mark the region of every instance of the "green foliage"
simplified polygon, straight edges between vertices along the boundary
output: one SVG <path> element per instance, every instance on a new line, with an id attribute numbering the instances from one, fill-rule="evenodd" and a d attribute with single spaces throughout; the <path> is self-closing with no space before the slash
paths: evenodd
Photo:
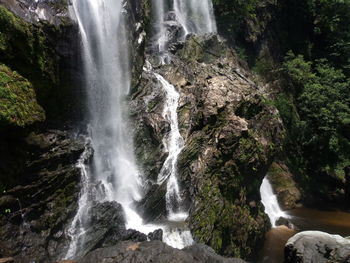
<path id="1" fill-rule="evenodd" d="M 253 68 L 251 69 L 255 72 L 261 75 L 262 76 L 266 76 L 270 74 L 271 71 L 272 73 L 273 67 L 272 63 L 265 58 L 263 57 L 257 59 Z"/>
<path id="2" fill-rule="evenodd" d="M 298 145 L 300 146 L 306 165 L 307 170 L 313 174 L 326 173 L 341 178 L 344 174 L 343 168 L 350 163 L 350 143 L 349 139 L 350 123 L 350 81 L 341 70 L 333 67 L 325 59 L 308 62 L 304 60 L 303 55 L 295 56 L 289 52 L 283 65 L 287 75 L 299 92 L 295 94 L 295 102 L 291 101 L 280 101 L 278 106 L 283 119 L 286 123 L 290 131 L 295 131 L 294 136 Z M 296 103 L 297 113 L 293 110 L 294 114 L 288 113 L 288 108 L 294 109 Z"/>
<path id="3" fill-rule="evenodd" d="M 227 37 L 231 38 L 240 33 L 242 28 L 241 26 L 244 22 L 244 19 L 248 17 L 254 17 L 255 15 L 256 8 L 259 2 L 258 0 L 213 0 L 213 4 L 215 8 L 215 11 L 217 19 L 218 26 L 222 29 Z"/>
<path id="4" fill-rule="evenodd" d="M 45 118 L 44 112 L 40 105 L 37 102 L 35 93 L 30 82 L 17 73 L 10 70 L 7 66 L 0 64 L 0 128 L 6 127 L 12 125 L 23 127 L 31 124 L 37 121 L 43 121 Z"/>

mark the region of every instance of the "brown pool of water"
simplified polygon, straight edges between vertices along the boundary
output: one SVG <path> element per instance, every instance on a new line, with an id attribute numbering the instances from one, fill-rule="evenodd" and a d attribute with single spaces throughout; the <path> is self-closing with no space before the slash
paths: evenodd
<path id="1" fill-rule="evenodd" d="M 258 262 L 265 263 L 284 263 L 284 247 L 288 239 L 296 233 L 300 231 L 315 230 L 326 232 L 332 234 L 338 234 L 345 237 L 350 235 L 350 213 L 334 210 L 319 210 L 302 207 L 292 210 L 286 212 L 290 217 L 290 222 L 297 227 L 295 231 L 284 226 L 280 226 L 272 229 L 266 234 L 264 245 L 260 253 Z"/>

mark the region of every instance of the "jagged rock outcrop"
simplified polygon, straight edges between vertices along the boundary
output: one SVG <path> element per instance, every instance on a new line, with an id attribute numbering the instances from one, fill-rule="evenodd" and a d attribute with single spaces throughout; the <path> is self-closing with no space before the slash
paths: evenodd
<path id="1" fill-rule="evenodd" d="M 280 148 L 283 136 L 282 124 L 277 110 L 268 101 L 268 94 L 261 85 L 254 82 L 254 78 L 239 61 L 233 51 L 215 37 L 194 37 L 189 38 L 185 43 L 176 43 L 169 48 L 173 53 L 172 62 L 168 65 L 158 65 L 153 57 L 147 57 L 156 72 L 161 75 L 179 91 L 180 99 L 178 112 L 181 132 L 185 140 L 185 146 L 180 156 L 178 167 L 179 175 L 183 189 L 184 205 L 190 208 L 189 224 L 195 239 L 211 246 L 219 253 L 232 256 L 249 257 L 253 254 L 254 248 L 262 239 L 269 224 L 260 202 L 259 187 L 276 152 Z M 162 140 L 170 127 L 162 116 L 164 91 L 152 72 L 146 67 L 139 85 L 132 95 L 131 108 L 135 117 L 136 143 L 136 151 L 151 183 L 155 180 L 164 158 Z M 151 196 L 158 196 L 150 207 L 162 207 L 162 188 L 153 185 Z M 148 211 L 146 206 L 146 216 L 155 211 Z M 158 218 L 155 214 L 151 218 Z M 142 111 L 140 115 L 135 114 Z"/>
<path id="2" fill-rule="evenodd" d="M 286 165 L 274 162 L 270 167 L 268 173 L 268 178 L 271 183 L 273 189 L 277 196 L 280 205 L 283 210 L 289 210 L 294 208 L 298 206 L 301 199 L 301 193 L 295 181 L 294 177 L 291 173 Z"/>
<path id="3" fill-rule="evenodd" d="M 317 262 L 321 263 L 340 262 L 350 262 L 350 238 L 344 238 L 338 235 L 331 235 L 327 233 L 316 231 L 304 231 L 306 232 L 301 232 L 295 235 L 289 239 L 285 247 L 285 262 L 289 263 L 296 262 L 308 263 Z"/>
<path id="4" fill-rule="evenodd" d="M 2 142 L 1 149 L 2 155 L 6 148 L 7 154 L 14 154 L 18 159 L 8 163 L 1 163 L 1 183 L 7 176 L 11 176 L 0 197 L 0 257 L 13 257 L 18 262 L 29 262 L 34 259 L 38 262 L 43 262 L 55 257 L 67 240 L 63 230 L 75 213 L 77 200 L 79 192 L 80 170 L 76 165 L 82 153 L 85 149 L 85 140 L 70 138 L 67 133 L 59 131 L 49 131 L 44 133 L 31 133 L 21 142 L 8 140 L 6 145 Z M 2 174 L 7 171 L 12 173 Z"/>
<path id="5" fill-rule="evenodd" d="M 114 245 L 120 241 L 129 240 L 136 242 L 147 241 L 147 236 L 144 234 L 132 229 L 126 229 L 125 224 L 125 219 L 124 211 L 121 205 L 115 201 L 113 202 L 94 202 L 89 210 L 88 215 L 82 220 L 85 220 L 85 233 L 84 244 L 81 244 L 78 251 L 76 251 L 76 256 L 83 256 L 95 249 Z M 156 235 L 160 231 L 149 234 L 152 236 Z M 56 258 L 63 258 L 61 256 Z"/>
<path id="6" fill-rule="evenodd" d="M 183 250 L 176 249 L 168 246 L 160 241 L 156 241 L 137 243 L 128 241 L 126 242 L 122 242 L 113 247 L 103 248 L 95 250 L 76 262 L 77 263 L 89 263 L 106 262 L 115 263 L 127 263 L 131 262 L 136 263 L 157 262 L 162 263 L 191 263 L 195 262 L 202 263 L 244 263 L 245 261 L 239 259 L 225 258 L 218 255 L 209 247 L 202 245 L 194 245 Z"/>
<path id="7" fill-rule="evenodd" d="M 0 63 L 4 64 L 12 70 L 17 72 L 31 83 L 35 91 L 39 103 L 44 109 L 46 113 L 48 122 L 56 126 L 71 122 L 81 117 L 82 105 L 82 101 L 75 99 L 82 97 L 82 92 L 79 88 L 81 81 L 81 70 L 78 66 L 80 59 L 80 51 L 78 29 L 75 22 L 68 16 L 68 11 L 62 11 L 61 16 L 57 16 L 58 9 L 64 9 L 68 10 L 68 4 L 66 0 L 56 1 L 15 1 L 1 0 L 0 5 Z M 43 10 L 54 10 L 51 16 L 55 19 L 64 20 L 64 23 L 42 18 L 32 19 L 33 14 L 38 11 L 32 6 L 39 6 Z"/>
<path id="8" fill-rule="evenodd" d="M 0 0 L 0 4 L 3 5 L 10 10 L 15 14 L 28 22 L 33 23 L 39 23 L 43 21 L 56 25 L 60 25 L 66 23 L 70 23 L 69 6 L 69 0 L 24 0 L 20 1 L 4 0 Z"/>

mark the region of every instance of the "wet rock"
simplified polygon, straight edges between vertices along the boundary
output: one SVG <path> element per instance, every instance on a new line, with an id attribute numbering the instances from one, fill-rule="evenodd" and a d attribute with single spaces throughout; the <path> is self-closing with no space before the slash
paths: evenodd
<path id="1" fill-rule="evenodd" d="M 69 1 L 65 0 L 57 0 L 53 1 L 41 0 L 36 1 L 32 0 L 24 0 L 20 1 L 16 0 L 0 0 L 0 4 L 4 5 L 6 7 L 18 16 L 27 21 L 33 23 L 39 23 L 40 21 L 44 21 L 53 24 L 57 26 L 63 23 L 67 23 L 70 21 L 69 8 Z"/>
<path id="2" fill-rule="evenodd" d="M 83 255 L 92 250 L 97 248 L 114 244 L 120 240 L 122 235 L 125 233 L 125 229 L 124 212 L 122 206 L 116 202 L 107 202 L 99 203 L 95 202 L 89 210 L 89 215 L 87 219 L 86 217 L 87 222 L 85 223 L 88 227 L 85 232 L 84 248 L 80 248 L 79 254 Z M 84 253 L 81 253 L 83 249 Z"/>
<path id="3" fill-rule="evenodd" d="M 328 262 L 350 262 L 350 239 L 342 237 L 338 235 L 331 235 L 327 233 L 316 231 L 304 231 L 306 232 L 301 232 L 295 235 L 289 239 L 285 247 L 285 262 L 289 263 L 294 262 L 312 263 L 313 262 L 325 263 Z"/>
<path id="4" fill-rule="evenodd" d="M 245 263 L 246 261 L 240 259 L 226 258 L 223 257 L 215 253 L 215 251 L 211 248 L 205 245 L 201 244 L 196 244 L 191 246 L 184 249 L 182 250 L 193 255 L 195 260 L 198 260 L 198 262 L 209 263 L 215 262 L 216 263 L 221 263 L 219 262 L 226 263 Z"/>
<path id="5" fill-rule="evenodd" d="M 165 182 L 160 185 L 156 184 L 151 185 L 150 188 L 145 196 L 137 205 L 138 211 L 141 211 L 143 219 L 147 222 L 153 222 L 157 220 L 159 220 L 166 217 L 166 199 L 165 197 L 167 188 L 166 183 L 167 182 Z"/>
<path id="6" fill-rule="evenodd" d="M 128 229 L 123 232 L 121 237 L 120 240 L 129 240 L 135 242 L 140 242 L 147 241 L 147 236 L 144 234 L 133 229 Z M 114 244 L 116 243 L 115 241 Z"/>
<path id="7" fill-rule="evenodd" d="M 0 256 L 12 256 L 16 262 L 28 262 L 28 258 L 46 261 L 55 259 L 64 247 L 68 240 L 63 231 L 74 215 L 79 192 L 80 170 L 76 165 L 85 148 L 85 141 L 81 138 L 74 139 L 65 132 L 54 130 L 40 133 L 31 133 L 18 145 L 12 144 L 17 148 L 16 152 L 26 152 L 24 156 L 18 155 L 19 163 L 23 166 L 11 172 L 16 181 L 17 186 L 6 188 L 5 194 L 0 195 L 1 204 L 0 217 Z M 0 173 L 1 182 L 5 175 Z"/>
<path id="8" fill-rule="evenodd" d="M 178 117 L 180 131 L 186 143 L 178 159 L 178 175 L 184 207 L 189 210 L 189 224 L 195 240 L 211 246 L 217 253 L 248 258 L 253 254 L 270 225 L 261 205 L 259 190 L 262 180 L 282 142 L 283 136 L 283 127 L 276 108 L 265 102 L 269 92 L 255 82 L 253 75 L 243 68 L 234 52 L 215 36 L 191 36 L 182 44 L 172 44 L 171 64 L 159 66 L 151 55 L 146 58 L 154 66 L 154 71 L 164 77 L 180 94 Z M 135 142 L 139 163 L 144 167 L 155 163 L 157 169 L 146 169 L 145 178 L 152 182 L 160 170 L 165 150 L 161 146 L 165 135 L 159 127 L 164 120 L 162 114 L 164 98 L 164 91 L 152 72 L 151 67 L 146 67 L 138 87 L 133 90 L 131 108 L 138 112 L 142 112 L 142 117 L 133 113 L 136 130 L 136 138 Z M 155 206 L 145 206 L 145 214 L 153 213 L 152 218 L 161 218 L 160 213 L 150 208 Z M 160 190 L 155 194 L 154 188 L 148 188 L 146 195 L 156 195 L 155 200 L 162 200 Z"/>
<path id="9" fill-rule="evenodd" d="M 94 263 L 98 262 L 121 263 L 127 263 L 131 262 L 136 263 L 156 262 L 179 263 L 201 262 L 206 263 L 244 263 L 245 261 L 237 259 L 230 259 L 219 256 L 214 253 L 213 250 L 206 246 L 196 245 L 185 250 L 181 250 L 170 247 L 159 241 L 153 241 L 149 242 L 136 243 L 132 242 L 122 242 L 113 247 L 98 249 L 89 254 L 76 262 L 81 263 Z"/>
<path id="10" fill-rule="evenodd" d="M 35 91 L 37 100 L 40 106 L 45 110 L 47 119 L 51 122 L 55 123 L 70 122 L 81 116 L 82 104 L 81 100 L 76 99 L 82 97 L 79 83 L 81 83 L 81 69 L 76 65 L 80 62 L 79 51 L 79 37 L 77 24 L 68 17 L 68 1 L 64 0 L 53 1 L 49 0 L 42 0 L 38 1 L 30 0 L 0 0 L 0 30 L 2 33 L 2 47 L 0 51 L 0 63 L 3 63 L 28 81 Z M 46 20 L 41 20 L 36 17 L 36 12 L 49 14 L 52 10 L 52 15 L 48 15 Z M 26 119 L 38 119 L 39 114 L 33 114 Z M 24 112 L 28 114 L 28 109 Z"/>
<path id="11" fill-rule="evenodd" d="M 290 172 L 287 166 L 283 164 L 274 162 L 270 167 L 268 173 L 268 178 L 271 183 L 273 189 L 277 196 L 280 205 L 283 210 L 289 210 L 294 208 L 298 206 L 301 200 L 301 193 L 295 181 L 293 176 Z"/>
<path id="12" fill-rule="evenodd" d="M 280 217 L 276 222 L 276 226 L 285 226 L 289 228 L 290 229 L 295 229 L 294 225 L 290 222 L 291 221 L 283 217 Z"/>
<path id="13" fill-rule="evenodd" d="M 159 230 L 155 230 L 154 232 L 148 234 L 148 236 L 147 236 L 150 241 L 152 241 L 157 240 L 162 241 L 163 237 L 163 230 L 161 229 L 157 229 Z"/>

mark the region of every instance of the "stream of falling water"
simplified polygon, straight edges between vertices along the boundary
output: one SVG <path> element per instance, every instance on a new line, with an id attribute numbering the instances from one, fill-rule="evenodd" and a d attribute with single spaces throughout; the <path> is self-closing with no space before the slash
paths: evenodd
<path id="1" fill-rule="evenodd" d="M 84 154 L 78 164 L 82 173 L 82 185 L 77 212 L 68 231 L 71 241 L 65 258 L 69 259 L 83 254 L 84 248 L 85 233 L 89 223 L 89 210 L 93 201 L 103 202 L 108 201 L 115 201 L 121 204 L 125 213 L 126 227 L 135 229 L 146 234 L 160 228 L 164 231 L 163 241 L 174 247 L 183 248 L 193 242 L 190 230 L 173 228 L 168 225 L 145 225 L 134 207 L 134 202 L 142 199 L 142 188 L 144 181 L 138 168 L 134 157 L 132 135 L 128 123 L 127 114 L 128 110 L 125 101 L 130 88 L 130 73 L 129 56 L 124 18 L 123 1 L 107 0 L 73 0 L 74 11 L 80 30 L 82 40 L 85 82 L 87 92 L 88 104 L 89 135 L 94 152 L 92 164 L 86 164 Z M 177 159 L 183 147 L 183 140 L 179 132 L 176 113 L 179 96 L 174 87 L 159 75 L 155 77 L 161 82 L 165 90 L 167 97 L 164 109 L 164 117 L 171 123 L 171 131 L 166 145 L 169 155 L 159 176 L 159 181 L 168 180 L 166 198 L 168 217 L 169 221 L 183 222 L 187 217 L 187 212 L 182 210 L 181 199 L 176 170 Z M 217 31 L 213 15 L 212 4 L 210 0 L 195 0 L 185 1 L 173 0 L 171 8 L 175 14 L 177 22 L 181 25 L 183 39 L 188 33 L 202 34 Z M 165 16 L 168 6 L 164 0 L 154 0 L 157 12 L 155 14 L 158 25 L 158 52 L 167 50 L 168 35 L 169 31 L 165 30 Z"/>
<path id="2" fill-rule="evenodd" d="M 272 227 L 276 227 L 276 223 L 279 218 L 281 217 L 285 218 L 289 218 L 289 216 L 281 209 L 277 199 L 277 197 L 274 193 L 270 182 L 267 177 L 265 177 L 260 188 L 261 200 L 265 208 L 265 212 L 268 216 L 270 220 Z"/>
<path id="3" fill-rule="evenodd" d="M 167 51 L 169 42 L 173 36 L 177 24 L 180 28 L 180 33 L 176 36 L 177 40 L 184 40 L 188 34 L 192 34 L 201 35 L 209 33 L 216 33 L 217 30 L 213 7 L 211 0 L 173 0 L 169 1 L 161 0 L 153 0 L 153 23 L 155 39 L 156 51 L 162 55 L 166 64 L 167 59 Z"/>
<path id="4" fill-rule="evenodd" d="M 132 133 L 128 123 L 125 98 L 129 91 L 130 83 L 129 56 L 126 33 L 122 1 L 108 0 L 73 0 L 74 10 L 79 26 L 82 39 L 85 79 L 88 100 L 89 120 L 89 135 L 91 139 L 91 145 L 94 150 L 92 165 L 87 165 L 81 161 L 79 165 L 82 172 L 82 188 L 79 201 L 78 211 L 68 232 L 72 240 L 65 258 L 69 258 L 79 255 L 83 250 L 85 234 L 89 216 L 88 212 L 92 202 L 116 201 L 122 205 L 125 215 L 126 227 L 135 229 L 141 232 L 148 233 L 155 230 L 155 226 L 149 225 L 145 226 L 142 219 L 134 208 L 133 204 L 142 198 L 142 186 L 143 180 L 136 164 L 133 149 Z"/>
<path id="5" fill-rule="evenodd" d="M 180 133 L 178 125 L 178 114 L 177 116 L 178 103 L 180 95 L 176 90 L 175 87 L 165 80 L 161 75 L 154 73 L 155 76 L 162 85 L 164 89 L 166 96 L 163 112 L 163 116 L 170 124 L 170 131 L 166 139 L 164 145 L 168 155 L 158 176 L 158 184 L 161 184 L 167 180 L 166 205 L 168 221 L 183 222 L 188 218 L 188 212 L 183 210 L 182 203 L 184 203 L 180 194 L 180 189 L 177 176 L 177 164 L 178 158 L 184 146 L 184 141 Z M 169 234 L 166 230 L 163 241 L 177 248 L 182 248 L 191 245 L 193 241 L 190 231 L 186 229 L 178 230 L 180 229 L 172 229 Z"/>

